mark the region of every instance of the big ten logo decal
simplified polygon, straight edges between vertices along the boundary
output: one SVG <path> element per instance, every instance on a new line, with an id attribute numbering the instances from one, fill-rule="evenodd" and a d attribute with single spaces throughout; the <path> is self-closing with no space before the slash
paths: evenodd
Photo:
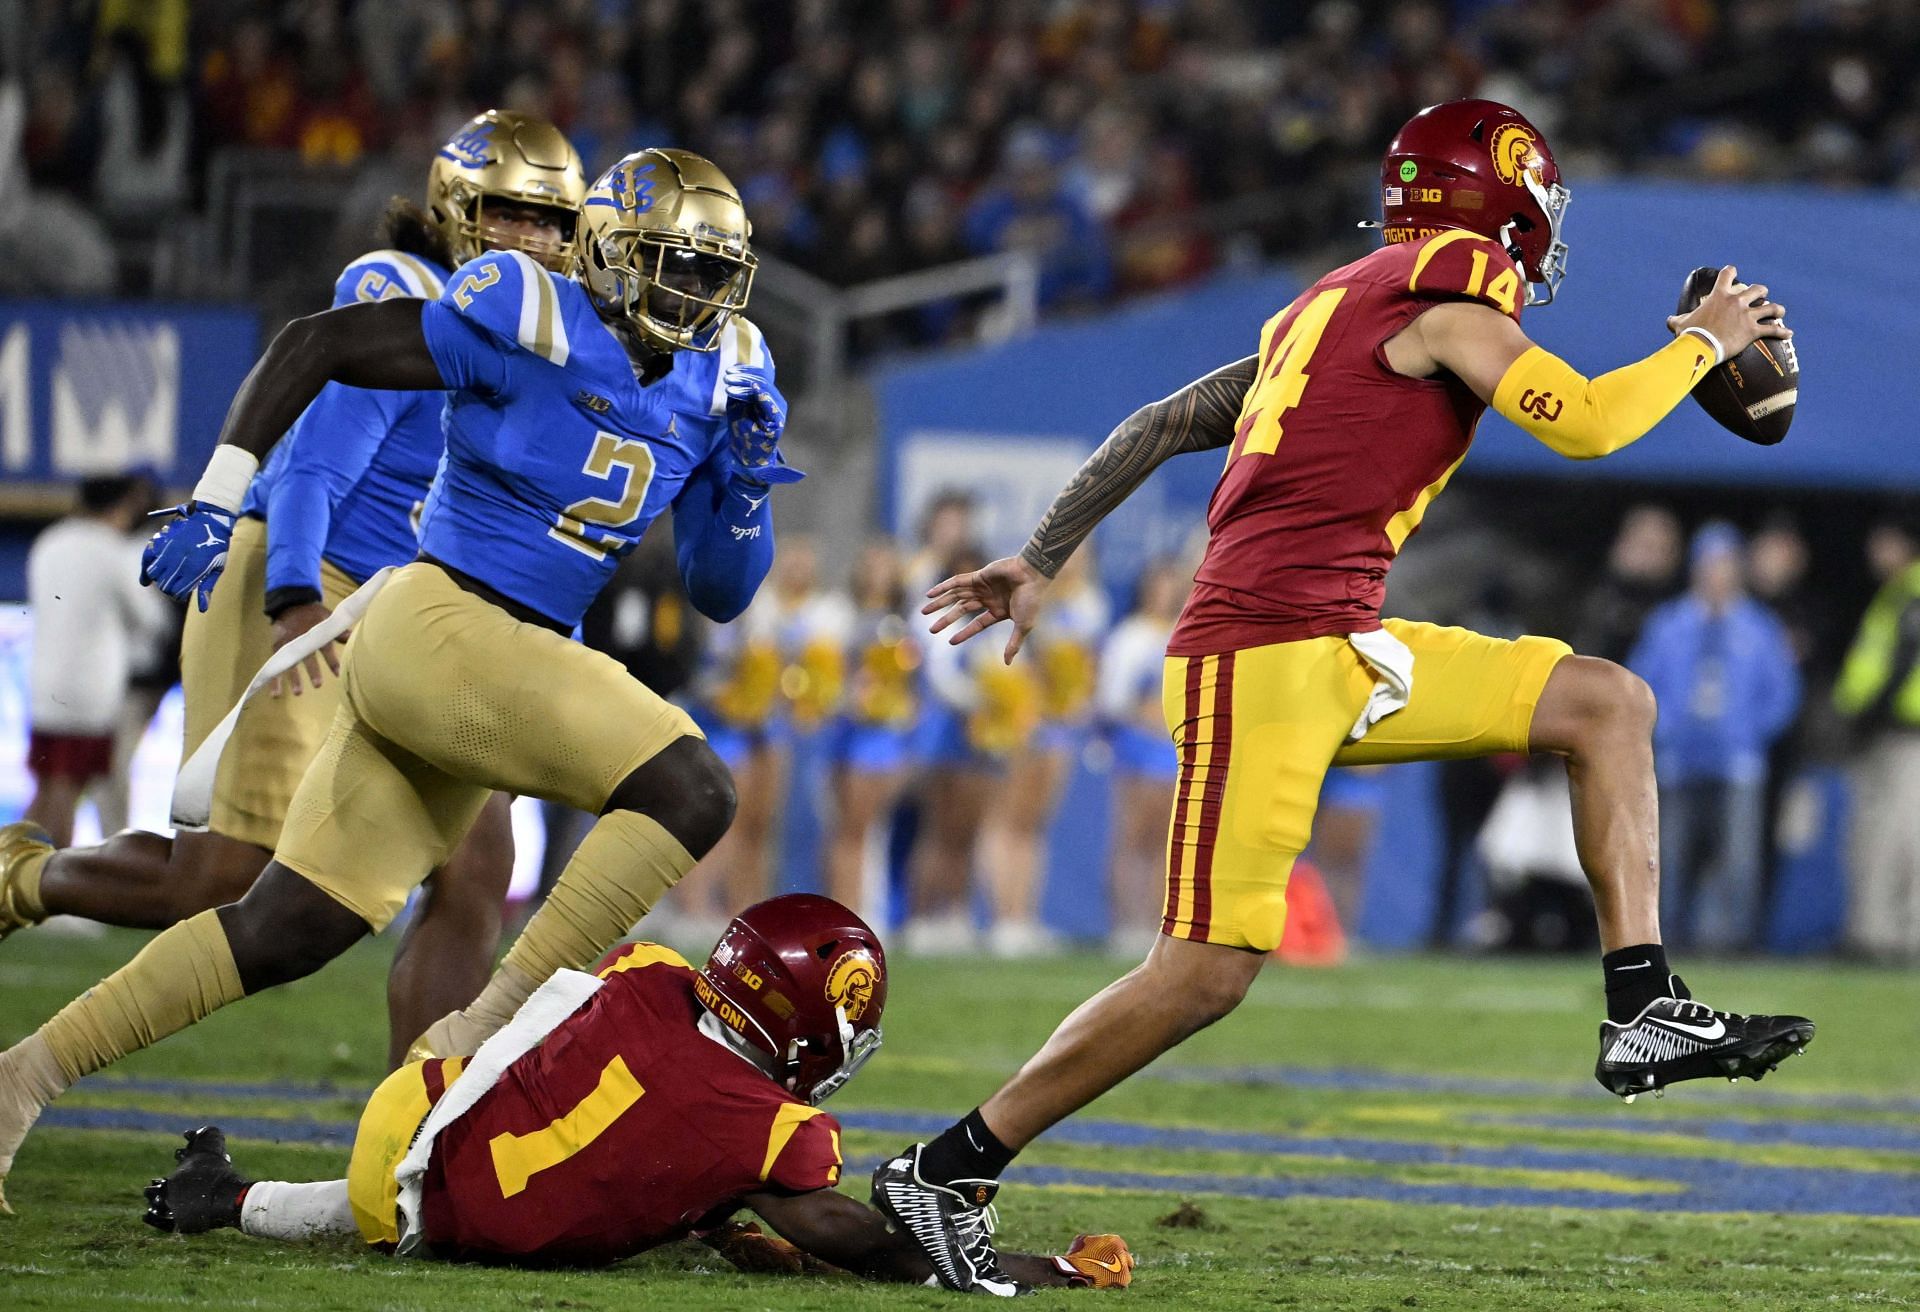
<path id="1" fill-rule="evenodd" d="M 1531 415 L 1543 422 L 1550 423 L 1557 420 L 1564 408 L 1564 403 L 1549 391 L 1537 392 L 1531 388 L 1526 388 L 1517 402 L 1521 411 Z"/>

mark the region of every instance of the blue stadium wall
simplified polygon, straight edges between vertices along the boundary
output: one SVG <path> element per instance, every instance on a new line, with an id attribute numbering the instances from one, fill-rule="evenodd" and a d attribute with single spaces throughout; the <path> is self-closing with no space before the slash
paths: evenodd
<path id="1" fill-rule="evenodd" d="M 1608 460 L 1578 464 L 1560 459 L 1496 416 L 1483 423 L 1467 468 L 1479 472 L 1657 483 L 1920 490 L 1920 379 L 1909 360 L 1920 331 L 1920 274 L 1905 254 L 1920 218 L 1920 203 L 1801 189 L 1745 189 L 1674 182 L 1581 185 L 1567 223 L 1572 270 L 1555 305 L 1528 311 L 1524 323 L 1534 338 L 1594 374 L 1656 349 L 1686 272 L 1695 266 L 1733 263 L 1787 304 L 1808 378 L 1790 440 L 1765 450 L 1739 442 L 1687 404 L 1648 439 Z M 880 501 L 892 530 L 909 535 L 926 500 L 944 487 L 963 486 L 977 494 L 990 549 L 1012 551 L 1066 475 L 1130 410 L 1256 348 L 1261 323 L 1289 303 L 1304 283 L 1284 272 L 1234 275 L 1095 319 L 1052 325 L 1025 339 L 894 364 L 875 376 L 883 438 Z M 1421 942 L 1432 914 L 1438 831 L 1430 770 L 1409 766 L 1389 772 L 1362 930 L 1378 946 Z M 1164 467 L 1097 536 L 1102 572 L 1117 598 L 1148 559 L 1174 551 L 1202 517 L 1219 461 L 1195 456 Z M 1786 950 L 1823 947 L 1836 931 L 1845 786 L 1831 773 L 1806 780 L 1822 820 L 1783 861 L 1774 945 Z M 1082 762 L 1059 818 L 1045 906 L 1050 922 L 1069 933 L 1094 936 L 1104 929 L 1105 778 Z M 789 879 L 805 880 L 805 849 L 790 845 Z"/>

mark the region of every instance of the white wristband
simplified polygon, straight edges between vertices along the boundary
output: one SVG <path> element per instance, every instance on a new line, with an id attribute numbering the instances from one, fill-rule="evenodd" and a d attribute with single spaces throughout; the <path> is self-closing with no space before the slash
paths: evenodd
<path id="1" fill-rule="evenodd" d="M 255 456 L 235 445 L 223 444 L 217 446 L 191 496 L 194 502 L 237 513 L 260 463 Z"/>
<path id="2" fill-rule="evenodd" d="M 1682 335 L 1691 334 L 1696 335 L 1710 346 L 1714 354 L 1714 362 L 1716 366 L 1725 362 L 1726 354 L 1723 346 L 1714 334 L 1702 327 L 1690 325 L 1681 330 Z"/>

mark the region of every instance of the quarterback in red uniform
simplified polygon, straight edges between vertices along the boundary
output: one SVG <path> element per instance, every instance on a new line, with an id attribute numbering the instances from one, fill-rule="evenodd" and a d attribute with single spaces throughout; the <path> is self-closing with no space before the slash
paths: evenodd
<path id="1" fill-rule="evenodd" d="M 800 1270 L 822 1263 L 879 1279 L 932 1282 L 936 1270 L 911 1237 L 891 1229 L 879 1213 L 835 1191 L 842 1167 L 839 1124 L 816 1105 L 844 1084 L 879 1046 L 888 979 L 882 946 L 859 917 L 826 897 L 793 894 L 758 904 L 731 922 L 700 972 L 668 948 L 644 942 L 617 949 L 593 975 L 560 971 L 472 1058 L 433 1059 L 404 1066 L 379 1086 L 362 1114 L 347 1179 L 303 1184 L 245 1181 L 233 1167 L 219 1129 L 190 1132 L 173 1174 L 147 1188 L 149 1224 L 189 1234 L 224 1226 L 282 1240 L 349 1234 L 404 1255 L 600 1265 L 697 1233 L 747 1269 Z M 1115 1288 L 1130 1283 L 1132 1256 L 1117 1235 L 1080 1236 L 1065 1256 L 1004 1258 L 1025 1283 Z M 782 1239 L 728 1221 L 743 1207 L 757 1213 Z"/>
<path id="2" fill-rule="evenodd" d="M 935 585 L 926 609 L 957 643 L 1011 618 L 1006 660 L 1017 654 L 1064 559 L 1161 461 L 1182 452 L 1225 448 L 1225 465 L 1208 509 L 1209 547 L 1167 653 L 1162 706 L 1182 765 L 1169 836 L 1163 931 L 1144 964 L 1072 1013 L 1044 1049 L 990 1100 L 929 1144 L 910 1147 L 874 1175 L 874 1201 L 915 1235 L 955 1287 L 1010 1292 L 1020 1280 L 999 1262 L 977 1219 L 1003 1168 L 1034 1136 L 1237 1006 L 1283 932 L 1289 871 L 1305 845 L 1327 768 L 1532 751 L 1566 758 L 1580 855 L 1593 890 L 1603 943 L 1607 1004 L 1596 1077 L 1625 1097 L 1689 1078 L 1762 1074 L 1812 1037 L 1804 1018 L 1731 1015 L 1692 1001 L 1659 946 L 1652 694 L 1632 673 L 1541 636 L 1511 640 L 1379 616 L 1388 568 L 1465 457 L 1477 422 L 1488 406 L 1569 458 L 1601 457 L 1641 437 L 1686 396 L 1703 373 L 1760 338 L 1791 336 L 1765 287 L 1739 284 L 1730 266 L 1695 311 L 1668 320 L 1669 340 L 1640 361 L 1591 380 L 1529 340 L 1518 324 L 1524 306 L 1550 301 L 1566 265 L 1560 226 L 1570 197 L 1542 133 L 1510 107 L 1471 99 L 1430 107 L 1404 125 L 1382 162 L 1383 248 L 1322 278 L 1265 325 L 1256 352 L 1131 415 L 1060 493 L 1021 554 Z"/>

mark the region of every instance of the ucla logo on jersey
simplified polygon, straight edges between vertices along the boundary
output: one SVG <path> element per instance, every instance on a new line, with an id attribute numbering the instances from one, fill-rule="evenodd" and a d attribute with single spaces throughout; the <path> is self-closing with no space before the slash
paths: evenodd
<path id="1" fill-rule="evenodd" d="M 483 168 L 491 163 L 491 137 L 497 124 L 486 122 L 462 131 L 438 151 L 438 155 L 466 168 L 477 169 Z"/>
<path id="2" fill-rule="evenodd" d="M 653 181 L 649 176 L 656 166 L 650 161 L 634 161 L 615 166 L 602 180 L 602 185 L 585 201 L 587 205 L 610 206 L 624 213 L 638 214 L 648 212 L 653 206 Z"/>

